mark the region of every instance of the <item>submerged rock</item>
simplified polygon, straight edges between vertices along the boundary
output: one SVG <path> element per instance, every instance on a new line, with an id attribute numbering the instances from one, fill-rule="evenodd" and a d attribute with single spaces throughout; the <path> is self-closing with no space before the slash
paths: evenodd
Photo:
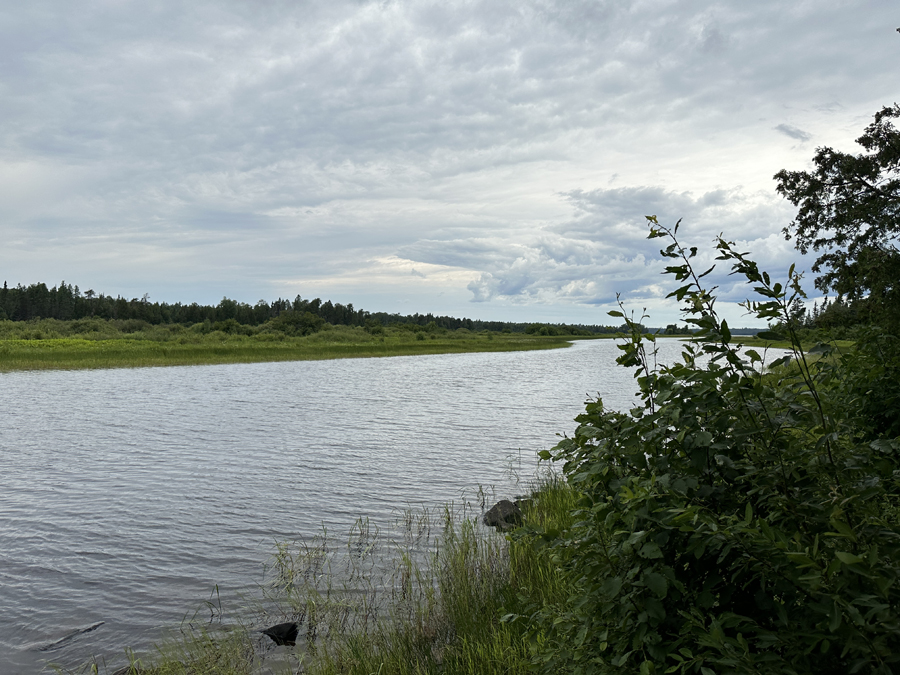
<path id="1" fill-rule="evenodd" d="M 513 529 L 522 524 L 523 518 L 522 512 L 517 505 L 505 499 L 500 501 L 484 514 L 483 519 L 484 524 L 489 526 L 496 527 L 503 531 Z"/>
<path id="2" fill-rule="evenodd" d="M 279 646 L 287 645 L 292 646 L 296 644 L 296 639 L 298 635 L 299 627 L 296 622 L 288 622 L 286 623 L 278 624 L 262 630 L 260 632 L 268 636 Z"/>

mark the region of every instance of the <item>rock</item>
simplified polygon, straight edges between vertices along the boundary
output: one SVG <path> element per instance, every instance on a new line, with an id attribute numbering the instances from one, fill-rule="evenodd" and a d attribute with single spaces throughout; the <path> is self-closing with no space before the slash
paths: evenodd
<path id="1" fill-rule="evenodd" d="M 296 644 L 296 640 L 299 628 L 297 622 L 289 622 L 280 624 L 259 631 L 272 639 L 276 645 L 287 645 L 292 646 Z"/>
<path id="2" fill-rule="evenodd" d="M 523 520 L 522 512 L 517 505 L 505 499 L 500 501 L 484 514 L 483 519 L 484 524 L 489 526 L 496 527 L 503 531 L 509 530 L 519 526 Z"/>

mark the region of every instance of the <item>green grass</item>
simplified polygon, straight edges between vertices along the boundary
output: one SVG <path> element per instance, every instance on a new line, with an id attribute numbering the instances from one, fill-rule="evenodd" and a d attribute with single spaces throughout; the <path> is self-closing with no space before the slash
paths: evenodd
<path id="1" fill-rule="evenodd" d="M 263 598 L 234 621 L 221 621 L 221 614 L 209 625 L 186 624 L 152 652 L 133 660 L 142 675 L 186 675 L 190 674 L 243 675 L 262 672 L 320 675 L 425 675 L 495 675 L 526 672 L 531 658 L 527 616 L 538 606 L 561 604 L 572 592 L 571 584 L 536 532 L 569 527 L 576 495 L 559 476 L 545 476 L 522 504 L 526 524 L 508 536 L 483 527 L 472 508 L 447 509 L 436 517 L 426 513 L 406 514 L 404 540 L 386 557 L 381 536 L 365 521 L 359 521 L 341 552 L 324 536 L 312 542 L 286 542 L 277 544 Z M 273 648 L 257 628 L 284 621 L 296 621 L 301 625 L 297 646 Z"/>
<path id="2" fill-rule="evenodd" d="M 304 337 L 289 337 L 268 333 L 247 336 L 212 332 L 204 335 L 190 332 L 168 335 L 162 339 L 131 335 L 112 337 L 52 337 L 41 339 L 0 339 L 0 372 L 24 370 L 112 368 L 239 363 L 431 354 L 530 350 L 564 347 L 570 338 L 499 334 L 484 334 L 449 332 L 420 339 L 409 331 L 393 331 L 381 336 L 372 336 L 363 330 L 341 327 Z"/>

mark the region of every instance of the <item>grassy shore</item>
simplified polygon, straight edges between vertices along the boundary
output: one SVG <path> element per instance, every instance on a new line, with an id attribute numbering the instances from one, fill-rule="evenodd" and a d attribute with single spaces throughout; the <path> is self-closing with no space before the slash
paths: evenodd
<path id="1" fill-rule="evenodd" d="M 48 333 L 25 337 L 0 335 L 0 372 L 47 369 L 79 369 L 218 364 L 452 353 L 531 350 L 565 347 L 572 336 L 547 337 L 520 334 L 474 333 L 465 330 L 428 333 L 391 330 L 373 335 L 360 328 L 335 327 L 304 337 L 294 337 L 277 334 L 236 335 L 215 331 L 204 334 L 185 330 L 157 330 L 135 333 L 110 335 L 95 331 L 71 336 L 59 336 Z"/>
<path id="2" fill-rule="evenodd" d="M 386 556 L 377 532 L 362 520 L 342 548 L 324 540 L 279 543 L 271 564 L 262 602 L 230 618 L 214 609 L 211 621 L 188 622 L 149 654 L 131 654 L 132 672 L 144 675 L 187 675 L 192 672 L 237 675 L 305 673 L 311 675 L 427 675 L 495 675 L 526 672 L 532 659 L 532 636 L 527 635 L 528 621 L 513 618 L 527 615 L 537 606 L 560 604 L 573 590 L 561 570 L 561 561 L 552 557 L 535 532 L 566 528 L 571 522 L 575 493 L 558 477 L 546 476 L 523 504 L 524 526 L 508 536 L 481 525 L 479 509 L 449 507 L 441 514 L 406 514 L 406 538 Z M 290 620 L 300 624 L 296 646 L 275 647 L 258 629 Z M 102 664 L 86 664 L 86 672 L 112 672 Z"/>

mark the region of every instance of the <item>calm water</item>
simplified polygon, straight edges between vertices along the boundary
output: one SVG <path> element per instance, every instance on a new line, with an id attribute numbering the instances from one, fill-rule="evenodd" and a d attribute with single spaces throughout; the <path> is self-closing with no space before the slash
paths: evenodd
<path id="1" fill-rule="evenodd" d="M 624 408 L 634 401 L 632 372 L 616 366 L 614 341 L 579 342 L 567 349 L 538 352 L 430 356 L 127 370 L 12 373 L 0 377 L 0 674 L 38 673 L 46 660 L 73 667 L 93 655 L 122 660 L 122 647 L 145 648 L 209 596 L 216 583 L 225 593 L 249 589 L 259 582 L 274 540 L 314 536 L 324 526 L 345 533 L 359 515 L 385 524 L 407 505 L 441 505 L 480 485 L 496 487 L 498 497 L 516 494 L 509 465 L 530 476 L 536 450 L 553 447 L 557 433 L 570 432 L 587 396 L 600 392 L 608 406 Z M 71 632 L 103 621 L 102 625 L 49 651 L 39 650 Z M 662 341 L 663 350 L 677 355 L 678 343 Z"/>

